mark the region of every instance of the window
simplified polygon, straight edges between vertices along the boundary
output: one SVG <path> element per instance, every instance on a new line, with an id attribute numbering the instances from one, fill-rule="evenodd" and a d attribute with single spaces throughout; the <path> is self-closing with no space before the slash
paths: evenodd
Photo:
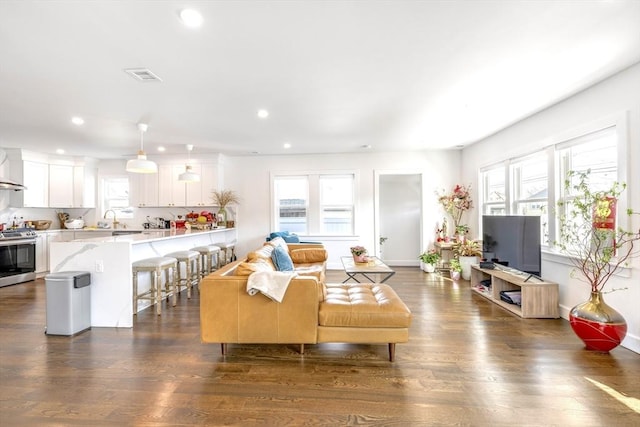
<path id="1" fill-rule="evenodd" d="M 562 200 L 565 206 L 570 206 L 575 195 L 564 193 L 564 181 L 569 170 L 585 172 L 590 169 L 590 185 L 593 190 L 608 189 L 614 181 L 618 180 L 619 169 L 618 160 L 620 156 L 618 146 L 618 136 L 616 125 L 598 128 L 578 137 L 558 143 L 532 155 L 514 159 L 481 170 L 480 175 L 483 190 L 482 203 L 482 214 L 487 215 L 535 215 L 541 217 L 541 242 L 547 245 L 556 238 L 553 234 L 555 229 L 555 208 L 558 200 Z"/>
<path id="2" fill-rule="evenodd" d="M 502 215 L 506 214 L 506 202 L 507 204 L 505 181 L 505 174 L 504 165 L 502 165 L 482 172 L 483 206 L 482 212 L 486 215 Z"/>
<path id="3" fill-rule="evenodd" d="M 103 197 L 102 204 L 103 210 L 103 214 L 109 210 L 114 211 L 118 219 L 129 219 L 133 218 L 133 210 L 130 205 L 129 194 L 129 179 L 126 177 L 112 177 L 110 178 L 104 178 L 102 191 Z"/>
<path id="4" fill-rule="evenodd" d="M 308 234 L 308 178 L 305 176 L 287 176 L 274 179 L 275 205 L 277 208 L 277 217 L 276 231 L 288 231 L 299 234 Z"/>
<path id="5" fill-rule="evenodd" d="M 521 160 L 512 162 L 510 166 L 511 171 L 510 175 L 513 183 L 513 207 L 512 211 L 516 215 L 540 216 L 541 234 L 541 243 L 548 244 L 549 233 L 548 222 L 548 160 L 546 152 L 537 154 Z"/>
<path id="6" fill-rule="evenodd" d="M 276 231 L 288 231 L 300 234 L 352 235 L 354 231 L 354 183 L 355 173 L 331 174 L 316 174 L 280 174 L 272 176 L 272 182 L 274 193 L 274 226 Z"/>

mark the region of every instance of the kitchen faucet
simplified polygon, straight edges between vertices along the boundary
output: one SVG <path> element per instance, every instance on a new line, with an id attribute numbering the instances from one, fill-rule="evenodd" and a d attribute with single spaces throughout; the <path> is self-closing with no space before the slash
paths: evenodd
<path id="1" fill-rule="evenodd" d="M 104 215 L 104 219 L 107 219 L 107 215 L 109 212 L 113 213 L 113 228 L 116 229 L 119 223 L 117 220 L 115 211 L 111 209 L 110 209 L 106 211 Z"/>

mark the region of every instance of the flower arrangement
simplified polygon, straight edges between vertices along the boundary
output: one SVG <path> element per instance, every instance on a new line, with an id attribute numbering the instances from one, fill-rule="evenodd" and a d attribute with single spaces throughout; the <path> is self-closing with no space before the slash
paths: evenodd
<path id="1" fill-rule="evenodd" d="M 474 240 L 465 240 L 465 241 L 458 243 L 454 246 L 454 253 L 457 257 L 460 256 L 481 256 L 482 252 L 481 247 L 479 242 Z"/>
<path id="2" fill-rule="evenodd" d="M 367 250 L 365 247 L 361 246 L 355 246 L 350 248 L 352 255 L 357 256 L 359 256 L 367 254 Z"/>
<path id="3" fill-rule="evenodd" d="M 430 249 L 430 250 L 423 252 L 418 258 L 423 262 L 427 264 L 435 264 L 438 262 L 440 258 L 440 254 L 433 249 Z"/>
<path id="4" fill-rule="evenodd" d="M 212 190 L 212 199 L 213 203 L 221 209 L 223 209 L 229 204 L 239 204 L 240 199 L 238 195 L 232 190 Z"/>
<path id="5" fill-rule="evenodd" d="M 454 188 L 452 193 L 448 194 L 444 193 L 438 194 L 438 201 L 443 207 L 446 212 L 453 218 L 454 224 L 454 230 L 460 225 L 460 221 L 463 213 L 473 207 L 470 190 L 472 185 L 466 187 L 462 185 L 456 185 Z"/>

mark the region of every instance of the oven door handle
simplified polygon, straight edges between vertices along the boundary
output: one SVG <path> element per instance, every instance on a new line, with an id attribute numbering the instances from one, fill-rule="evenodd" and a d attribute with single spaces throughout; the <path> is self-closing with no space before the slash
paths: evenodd
<path id="1" fill-rule="evenodd" d="M 16 239 L 14 240 L 0 240 L 0 246 L 8 246 L 23 245 L 27 245 L 32 244 L 30 245 L 35 245 L 36 243 L 35 239 Z"/>

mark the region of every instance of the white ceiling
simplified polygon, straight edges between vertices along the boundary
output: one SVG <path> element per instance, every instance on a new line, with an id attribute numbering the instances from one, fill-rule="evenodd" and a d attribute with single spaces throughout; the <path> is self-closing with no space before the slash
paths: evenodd
<path id="1" fill-rule="evenodd" d="M 57 1 L 0 0 L 0 147 L 19 147 L 52 153 L 62 147 L 70 155 L 115 158 L 134 155 L 140 143 L 136 122 L 149 123 L 144 147 L 151 156 L 161 144 L 171 153 L 186 153 L 185 143 L 195 145 L 193 153 L 262 154 L 356 152 L 371 144 L 371 152 L 464 147 L 640 61 L 640 1 L 472 1 Z M 201 11 L 205 22 L 199 29 L 188 29 L 176 14 L 187 5 Z M 138 82 L 124 72 L 123 68 L 146 67 L 163 79 L 160 83 Z M 70 118 L 78 114 L 86 120 L 82 127 L 71 125 Z M 267 119 L 258 119 L 255 112 L 262 107 L 271 113 Z"/>

